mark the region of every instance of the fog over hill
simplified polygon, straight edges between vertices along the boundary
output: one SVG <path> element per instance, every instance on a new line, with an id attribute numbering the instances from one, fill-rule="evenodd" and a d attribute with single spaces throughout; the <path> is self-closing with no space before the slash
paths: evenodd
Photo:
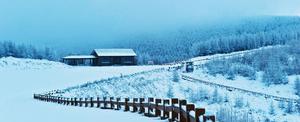
<path id="1" fill-rule="evenodd" d="M 198 0 L 183 1 L 179 0 L 91 0 L 84 1 L 62 0 L 41 1 L 34 0 L 0 0 L 0 41 L 10 40 L 17 43 L 25 43 L 43 48 L 46 46 L 57 50 L 59 57 L 70 53 L 77 54 L 88 53 L 95 48 L 124 47 L 136 48 L 136 45 L 127 45 L 133 42 L 142 43 L 152 40 L 156 40 L 156 42 L 170 43 L 175 43 L 179 34 L 182 41 L 183 36 L 187 37 L 196 30 L 201 30 L 202 34 L 195 33 L 197 40 L 204 40 L 214 34 L 203 34 L 203 28 L 207 32 L 212 29 L 215 30 L 217 26 L 219 30 L 213 33 L 228 30 L 232 23 L 237 23 L 242 20 L 256 16 L 274 15 L 295 16 L 299 15 L 300 11 L 298 7 L 300 1 L 296 0 L 289 0 L 285 1 L 277 0 L 254 0 L 250 1 L 230 0 L 222 0 L 224 1 L 214 0 L 210 1 Z M 170 48 L 181 50 L 185 50 L 174 46 Z M 185 54 L 181 57 L 189 57 L 190 54 Z M 188 47 L 191 43 L 183 45 Z M 161 37 L 170 39 L 162 39 Z"/>

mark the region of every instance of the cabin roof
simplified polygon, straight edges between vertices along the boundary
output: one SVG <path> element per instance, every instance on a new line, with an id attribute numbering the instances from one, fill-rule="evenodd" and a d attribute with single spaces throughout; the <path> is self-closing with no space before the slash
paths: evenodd
<path id="1" fill-rule="evenodd" d="M 91 54 L 96 53 L 97 56 L 136 56 L 136 53 L 132 50 L 134 49 L 94 49 L 93 53 Z"/>
<path id="2" fill-rule="evenodd" d="M 63 59 L 88 59 L 97 58 L 93 55 L 73 55 L 69 56 L 63 57 Z"/>

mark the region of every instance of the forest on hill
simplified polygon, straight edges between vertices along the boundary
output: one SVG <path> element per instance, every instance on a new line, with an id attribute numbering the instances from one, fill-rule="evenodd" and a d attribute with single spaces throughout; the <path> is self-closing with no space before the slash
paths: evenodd
<path id="1" fill-rule="evenodd" d="M 122 38 L 121 43 L 114 44 L 113 48 L 132 48 L 138 53 L 138 64 L 147 64 L 148 61 L 152 61 L 156 64 L 161 64 L 184 60 L 194 57 L 219 53 L 226 53 L 251 49 L 272 45 L 284 45 L 288 42 L 293 41 L 299 42 L 300 38 L 300 17 L 276 16 L 265 16 L 261 17 L 253 17 L 232 22 L 212 25 L 188 27 L 172 31 L 153 34 L 144 34 L 136 36 Z M 17 44 L 12 41 L 2 41 L 0 44 L 0 57 L 10 56 L 24 58 L 32 58 L 39 59 L 43 58 L 51 60 L 58 60 L 63 56 L 70 54 L 75 54 L 72 52 L 67 52 L 56 51 L 57 49 L 47 47 L 43 48 L 37 48 L 31 45 L 21 44 Z M 93 50 L 91 47 L 86 46 L 85 48 Z M 84 54 L 83 52 L 78 54 Z"/>

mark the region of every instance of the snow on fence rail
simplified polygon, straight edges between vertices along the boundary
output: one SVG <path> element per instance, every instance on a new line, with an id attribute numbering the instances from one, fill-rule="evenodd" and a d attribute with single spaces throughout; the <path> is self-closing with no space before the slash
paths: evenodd
<path id="1" fill-rule="evenodd" d="M 217 118 L 213 115 L 205 115 L 205 108 L 195 108 L 195 104 L 187 104 L 187 100 L 180 100 L 176 98 L 168 99 L 160 99 L 148 98 L 148 102 L 145 102 L 145 98 L 125 98 L 123 102 L 121 98 L 114 99 L 113 97 L 108 98 L 104 97 L 101 100 L 98 96 L 95 100 L 93 97 L 87 98 L 70 98 L 55 96 L 51 95 L 55 93 L 50 93 L 46 94 L 34 94 L 33 97 L 35 99 L 47 102 L 51 102 L 60 104 L 65 105 L 77 106 L 82 107 L 94 107 L 103 109 L 120 110 L 135 112 L 142 114 L 148 117 L 159 117 L 163 120 L 175 121 L 184 122 L 198 122 L 201 120 L 204 122 L 211 121 L 215 122 Z M 191 114 L 193 111 L 193 115 Z"/>
<path id="2" fill-rule="evenodd" d="M 188 76 L 182 74 L 182 79 L 187 80 L 193 82 L 197 82 L 212 86 L 216 86 L 222 88 L 224 88 L 230 91 L 234 91 L 233 90 L 242 92 L 247 94 L 251 94 L 255 96 L 261 96 L 267 98 L 271 98 L 277 101 L 283 101 L 288 102 L 290 101 L 296 103 L 297 101 L 297 99 L 288 98 L 276 96 L 263 93 L 252 91 L 247 90 L 239 88 L 228 86 L 220 84 L 214 83 L 211 82 L 198 79 Z"/>

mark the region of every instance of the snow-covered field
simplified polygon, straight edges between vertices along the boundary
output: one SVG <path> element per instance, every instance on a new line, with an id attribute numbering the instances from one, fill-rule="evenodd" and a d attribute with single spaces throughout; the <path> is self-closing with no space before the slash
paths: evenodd
<path id="1" fill-rule="evenodd" d="M 295 79 L 300 76 L 292 75 L 294 76 L 288 76 L 289 81 L 288 84 L 275 85 L 271 85 L 268 87 L 266 87 L 264 83 L 262 81 L 262 72 L 258 72 L 257 80 L 249 80 L 249 78 L 247 78 L 240 76 L 238 76 L 234 79 L 236 80 L 230 80 L 226 78 L 227 77 L 219 74 L 215 76 L 210 75 L 206 73 L 203 69 L 197 69 L 199 70 L 195 70 L 195 72 L 191 73 L 187 73 L 187 75 L 195 78 L 210 82 L 224 85 L 242 89 L 252 91 L 263 93 L 275 96 L 287 98 L 297 99 L 299 98 L 298 96 L 293 93 L 295 93 L 294 84 Z"/>
<path id="2" fill-rule="evenodd" d="M 38 122 L 42 121 L 44 122 L 71 121 L 75 122 L 90 121 L 101 121 L 105 120 L 114 122 L 122 120 L 135 121 L 154 121 L 157 119 L 152 119 L 132 113 L 128 113 L 120 111 L 113 111 L 87 108 L 78 108 L 66 106 L 62 106 L 54 104 L 37 101 L 32 98 L 33 93 L 40 93 L 56 89 L 62 89 L 67 87 L 85 83 L 91 81 L 103 79 L 115 76 L 125 75 L 143 71 L 152 70 L 152 69 L 161 68 L 161 66 L 133 66 L 121 67 L 123 66 L 115 67 L 72 67 L 61 63 L 42 60 L 20 59 L 9 57 L 0 59 L 0 95 L 1 93 L 0 102 L 0 122 Z"/>
<path id="3" fill-rule="evenodd" d="M 214 102 L 213 93 L 216 87 L 212 86 L 208 86 L 200 83 L 183 80 L 179 80 L 179 82 L 173 82 L 173 77 L 172 73 L 166 70 L 154 71 L 156 72 L 147 73 L 131 77 L 125 78 L 119 78 L 94 82 L 86 85 L 71 87 L 65 90 L 62 96 L 75 97 L 90 97 L 105 96 L 134 97 L 147 97 L 166 98 L 175 97 L 183 99 L 188 99 L 188 102 L 196 104 L 196 107 L 201 107 L 206 108 L 208 114 L 215 114 L 223 108 L 233 109 L 233 111 L 242 111 L 239 113 L 244 113 L 251 118 L 257 121 L 263 121 L 267 118 L 277 121 L 286 121 L 293 122 L 298 120 L 299 116 L 297 113 L 293 114 L 287 114 L 277 108 L 278 102 L 271 99 L 265 99 L 265 97 L 242 93 L 233 91 L 231 92 L 226 89 L 218 89 L 218 94 L 217 99 L 221 99 L 221 102 Z M 269 108 L 271 102 L 273 102 L 276 110 L 276 115 L 269 115 Z M 234 107 L 237 98 L 242 98 L 242 107 L 238 108 Z M 228 102 L 223 102 L 227 95 Z"/>
<path id="4" fill-rule="evenodd" d="M 169 92 L 172 88 L 173 96 L 178 98 L 187 99 L 194 103 L 199 107 L 204 107 L 211 113 L 220 112 L 220 109 L 224 108 L 234 109 L 234 111 L 242 111 L 250 118 L 252 117 L 257 121 L 263 121 L 267 118 L 276 121 L 289 121 L 293 122 L 298 120 L 300 118 L 298 113 L 287 114 L 284 110 L 278 107 L 279 102 L 272 99 L 267 99 L 264 97 L 232 91 L 231 92 L 226 89 L 218 89 L 218 97 L 224 100 L 226 96 L 229 102 L 222 102 L 212 103 L 213 92 L 217 88 L 213 86 L 208 86 L 203 84 L 181 80 L 178 82 L 172 82 L 172 76 L 171 72 L 165 70 L 159 71 L 126 78 L 111 79 L 106 81 L 100 81 L 90 82 L 91 84 L 84 86 L 77 86 L 67 89 L 65 94 L 61 94 L 67 96 L 86 97 L 92 96 L 92 97 L 105 95 L 109 96 L 148 97 L 159 97 L 164 98 L 168 97 Z M 298 98 L 294 93 L 294 79 L 298 76 L 289 76 L 290 82 L 286 85 L 271 85 L 270 87 L 266 87 L 261 81 L 261 73 L 258 73 L 258 80 L 249 80 L 246 78 L 239 76 L 233 81 L 228 80 L 223 76 L 217 74 L 217 77 L 211 76 L 204 72 L 203 69 L 199 69 L 192 73 L 185 74 L 196 78 L 216 83 L 252 91 L 263 93 L 280 97 L 296 99 Z M 197 57 L 190 60 L 196 61 L 195 65 L 205 63 L 207 60 L 219 58 L 225 58 L 235 56 L 241 56 L 246 53 L 250 53 L 264 49 L 280 47 L 280 46 L 271 46 L 245 51 L 236 52 L 228 54 L 220 54 L 209 56 Z M 243 99 L 243 108 L 236 108 L 235 103 L 237 99 Z M 275 111 L 275 115 L 270 115 L 269 112 L 271 103 L 273 103 Z M 209 98 L 196 99 L 192 97 L 206 96 Z M 285 102 L 285 107 L 287 107 L 287 102 Z M 203 94 L 198 92 L 204 92 Z"/>
<path id="5" fill-rule="evenodd" d="M 237 91 L 230 91 L 226 88 L 222 88 L 201 84 L 200 86 L 209 90 L 210 91 L 217 88 L 218 92 L 218 96 L 224 99 L 224 96 L 227 96 L 229 101 L 228 103 L 221 102 L 217 104 L 213 105 L 208 105 L 208 108 L 213 108 L 210 106 L 214 106 L 219 109 L 225 106 L 230 108 L 234 108 L 236 100 L 239 98 L 243 98 L 243 107 L 239 109 L 245 112 L 251 112 L 254 117 L 255 117 L 256 121 L 263 121 L 267 116 L 271 121 L 282 122 L 286 121 L 291 122 L 297 122 L 300 118 L 299 114 L 296 112 L 291 114 L 287 114 L 284 109 L 279 109 L 279 102 L 271 98 L 265 98 L 264 96 L 260 96 Z M 290 80 L 289 84 L 283 85 L 271 85 L 270 87 L 266 87 L 263 83 L 261 83 L 260 78 L 256 80 L 248 80 L 247 78 L 239 76 L 234 80 L 229 80 L 225 77 L 221 75 L 217 75 L 216 77 L 207 74 L 200 69 L 199 69 L 191 73 L 186 73 L 184 74 L 195 78 L 214 83 L 220 84 L 233 87 L 247 90 L 267 94 L 272 95 L 280 97 L 298 99 L 298 96 L 296 96 L 293 88 L 294 84 L 294 80 L 297 76 L 289 76 L 289 80 Z M 269 115 L 271 104 L 273 102 L 273 107 L 275 111 L 274 115 Z M 205 105 L 208 103 L 202 102 L 199 103 Z M 288 103 L 284 102 L 286 108 Z"/>
<path id="6" fill-rule="evenodd" d="M 118 111 L 103 110 L 95 108 L 81 108 L 65 106 L 37 101 L 32 99 L 32 93 L 41 93 L 59 88 L 65 92 L 59 95 L 67 96 L 86 97 L 108 96 L 121 97 L 146 97 L 167 98 L 175 97 L 183 99 L 188 99 L 188 103 L 195 103 L 197 107 L 201 107 L 206 108 L 208 114 L 216 114 L 220 115 L 220 110 L 225 108 L 234 114 L 244 114 L 241 118 L 246 114 L 248 118 L 252 118 L 256 121 L 263 121 L 267 118 L 276 121 L 280 121 L 297 122 L 300 118 L 298 113 L 287 114 L 282 110 L 278 108 L 278 102 L 271 99 L 266 99 L 263 97 L 217 88 L 218 96 L 214 99 L 214 92 L 216 87 L 203 84 L 202 83 L 192 82 L 181 79 L 177 82 L 174 82 L 174 72 L 167 70 L 166 66 L 129 66 L 107 67 L 85 67 L 81 66 L 75 67 L 69 66 L 61 63 L 42 60 L 20 59 L 9 57 L 0 59 L 0 73 L 1 85 L 0 90 L 1 94 L 0 103 L 0 122 L 13 122 L 28 121 L 33 122 L 42 120 L 47 122 L 71 120 L 74 121 L 103 121 L 104 119 L 108 121 L 117 121 L 121 120 L 132 121 L 151 121 L 160 120 L 157 118 L 149 118 L 133 113 L 129 113 Z M 202 69 L 198 69 L 192 73 L 184 73 L 187 75 L 204 80 L 248 90 L 261 92 L 272 95 L 293 98 L 298 98 L 293 93 L 293 82 L 286 85 L 265 87 L 258 79 L 254 81 L 239 76 L 233 81 L 228 81 L 225 77 L 221 76 L 214 77 L 207 74 Z M 275 110 L 275 115 L 269 115 L 270 103 L 273 102 Z M 243 103 L 242 107 L 235 107 L 236 99 L 242 98 Z M 289 76 L 290 82 L 294 80 L 296 76 Z M 152 70 L 147 72 L 136 74 L 135 73 Z M 224 102 L 226 98 L 228 101 Z M 113 116 L 118 115 L 118 117 Z"/>

